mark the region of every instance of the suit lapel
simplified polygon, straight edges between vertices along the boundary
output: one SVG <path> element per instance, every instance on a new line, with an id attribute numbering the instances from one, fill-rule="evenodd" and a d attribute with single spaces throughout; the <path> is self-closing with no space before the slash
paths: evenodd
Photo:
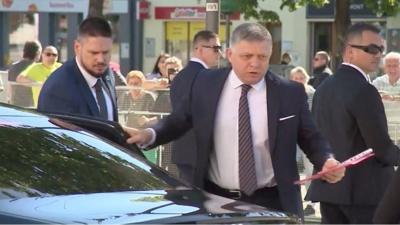
<path id="1" fill-rule="evenodd" d="M 268 71 L 266 77 L 265 77 L 267 89 L 266 94 L 267 92 L 267 100 L 268 122 L 269 145 L 271 156 L 275 148 L 277 131 L 278 119 L 279 114 L 280 98 L 279 86 L 278 83 L 279 81 L 274 78 L 272 74 Z"/>
<path id="2" fill-rule="evenodd" d="M 75 58 L 73 61 L 73 68 L 74 70 L 72 74 L 75 75 L 77 85 L 79 88 L 85 101 L 88 106 L 90 110 L 93 115 L 98 117 L 100 116 L 98 107 L 97 106 L 96 101 L 87 83 L 79 69 L 76 63 Z"/>

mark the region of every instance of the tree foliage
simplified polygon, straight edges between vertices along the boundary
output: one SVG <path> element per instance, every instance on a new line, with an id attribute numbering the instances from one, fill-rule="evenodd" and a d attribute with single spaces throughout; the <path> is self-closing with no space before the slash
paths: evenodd
<path id="1" fill-rule="evenodd" d="M 259 3 L 266 0 L 231 0 L 234 1 L 238 1 L 240 6 L 240 11 L 243 12 L 246 19 L 250 18 L 254 18 L 262 22 L 279 22 L 279 17 L 276 12 L 271 11 L 263 9 L 259 7 Z M 385 14 L 389 16 L 396 15 L 400 10 L 400 1 L 396 0 L 365 0 L 364 2 L 366 6 L 378 15 L 382 15 Z M 309 4 L 317 7 L 321 7 L 330 2 L 335 0 L 281 0 L 280 10 L 286 8 L 290 11 L 294 11 Z M 336 5 L 340 3 L 341 0 L 336 0 Z"/>
<path id="2" fill-rule="evenodd" d="M 89 17 L 102 17 L 103 15 L 103 10 L 104 0 L 90 0 L 89 3 L 89 14 L 88 12 Z"/>

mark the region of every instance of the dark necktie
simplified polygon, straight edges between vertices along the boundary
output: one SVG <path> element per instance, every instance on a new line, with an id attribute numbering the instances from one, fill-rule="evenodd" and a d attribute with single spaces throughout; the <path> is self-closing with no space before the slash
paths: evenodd
<path id="1" fill-rule="evenodd" d="M 241 95 L 239 103 L 239 133 L 238 131 L 239 139 L 239 177 L 240 189 L 247 195 L 251 195 L 257 188 L 257 182 L 254 157 L 253 150 L 252 135 L 250 118 L 247 94 L 251 86 L 246 84 L 242 84 Z"/>
<path id="2" fill-rule="evenodd" d="M 99 109 L 100 115 L 102 118 L 107 120 L 108 118 L 107 107 L 104 94 L 102 89 L 103 85 L 101 79 L 97 79 L 97 81 L 94 87 L 95 87 L 96 96 Z"/>

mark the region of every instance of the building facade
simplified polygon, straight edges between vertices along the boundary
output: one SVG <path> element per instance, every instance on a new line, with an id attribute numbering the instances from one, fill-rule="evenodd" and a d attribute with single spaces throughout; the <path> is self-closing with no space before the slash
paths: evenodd
<path id="1" fill-rule="evenodd" d="M 190 57 L 191 40 L 197 31 L 205 28 L 205 0 L 105 0 L 106 9 L 115 31 L 113 54 L 112 60 L 120 63 L 124 74 L 133 69 L 139 69 L 146 73 L 151 71 L 158 56 L 161 52 L 166 52 L 181 58 L 185 64 Z M 43 45 L 52 44 L 61 49 L 61 61 L 73 57 L 73 41 L 76 35 L 77 25 L 86 15 L 89 0 L 41 0 L 40 2 L 33 0 L 14 0 L 11 6 L 0 4 L 0 17 L 2 25 L 0 29 L 0 67 L 5 68 L 11 62 L 20 58 L 23 41 L 39 39 Z M 332 44 L 336 39 L 336 35 L 333 30 L 333 19 L 334 11 L 332 3 L 320 9 L 307 6 L 290 13 L 286 8 L 280 10 L 281 1 L 259 1 L 260 8 L 271 10 L 277 12 L 280 18 L 280 23 L 272 23 L 264 24 L 270 31 L 273 37 L 273 53 L 270 64 L 279 64 L 281 55 L 286 52 L 292 56 L 292 64 L 302 66 L 310 70 L 313 53 L 321 49 L 331 53 Z M 376 16 L 367 10 L 362 0 L 357 0 L 352 3 L 350 11 L 352 16 L 352 21 L 366 21 L 375 23 L 383 28 L 383 35 L 387 38 L 388 50 L 400 50 L 400 16 L 394 17 Z M 222 44 L 226 47 L 227 31 L 226 16 L 221 14 L 219 34 Z M 241 23 L 245 22 L 243 16 L 235 12 L 230 18 L 230 31 Z"/>

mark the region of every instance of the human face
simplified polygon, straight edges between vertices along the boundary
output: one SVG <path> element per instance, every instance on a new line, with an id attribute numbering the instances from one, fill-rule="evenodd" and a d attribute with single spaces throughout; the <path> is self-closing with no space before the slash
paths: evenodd
<path id="1" fill-rule="evenodd" d="M 316 54 L 313 59 L 313 67 L 314 69 L 317 68 L 321 67 L 325 65 L 326 65 L 326 60 L 320 55 L 318 55 Z"/>
<path id="2" fill-rule="evenodd" d="M 250 41 L 242 40 L 237 43 L 233 46 L 227 50 L 227 57 L 232 66 L 234 71 L 238 77 L 243 83 L 251 85 L 259 82 L 265 75 L 267 71 L 269 66 L 269 62 L 272 51 L 272 44 L 268 41 Z"/>
<path id="3" fill-rule="evenodd" d="M 167 74 L 166 79 L 167 77 L 169 81 L 171 81 L 175 78 L 176 74 L 180 71 L 180 66 L 176 63 L 169 63 L 165 65 L 165 74 Z"/>
<path id="4" fill-rule="evenodd" d="M 136 77 L 133 77 L 131 78 L 127 81 L 128 85 L 128 86 L 133 87 L 135 88 L 130 91 L 134 94 L 139 94 L 141 91 L 141 89 L 138 89 L 142 87 L 142 80 Z"/>
<path id="5" fill-rule="evenodd" d="M 85 37 L 81 37 L 80 39 L 76 40 L 74 45 L 75 53 L 82 67 L 93 76 L 98 77 L 102 76 L 108 67 L 111 57 L 112 43 L 112 39 L 107 37 L 94 37 L 89 36 Z"/>
<path id="6" fill-rule="evenodd" d="M 45 66 L 49 67 L 53 66 L 56 62 L 58 58 L 58 52 L 56 48 L 51 46 L 47 47 L 46 47 L 42 53 L 42 62 Z"/>
<path id="7" fill-rule="evenodd" d="M 396 58 L 388 58 L 385 60 L 384 69 L 385 73 L 389 76 L 389 78 L 397 81 L 400 77 L 400 59 Z"/>
<path id="8" fill-rule="evenodd" d="M 219 58 L 221 54 L 221 47 L 220 43 L 219 38 L 213 38 L 208 41 L 209 42 L 200 43 L 199 49 L 200 47 L 200 53 L 199 58 L 209 67 L 214 67 L 218 65 Z"/>
<path id="9" fill-rule="evenodd" d="M 304 85 L 305 83 L 305 78 L 304 74 L 303 74 L 300 72 L 294 72 L 293 74 L 292 72 L 290 79 L 291 77 L 291 80 L 295 81 Z"/>
<path id="10" fill-rule="evenodd" d="M 165 62 L 167 58 L 168 60 L 168 57 L 161 57 L 158 63 L 158 65 L 157 65 L 162 76 L 165 77 L 167 76 L 166 70 L 166 66 Z"/>
<path id="11" fill-rule="evenodd" d="M 375 54 L 368 53 L 364 50 L 354 46 L 358 45 L 359 46 L 367 46 L 372 44 L 378 46 L 384 46 L 384 40 L 380 35 L 370 31 L 363 31 L 361 37 L 357 37 L 350 41 L 346 47 L 346 53 L 348 57 L 346 57 L 349 61 L 349 63 L 356 65 L 366 73 L 370 73 L 376 71 L 379 65 L 382 55 L 382 51 Z"/>

